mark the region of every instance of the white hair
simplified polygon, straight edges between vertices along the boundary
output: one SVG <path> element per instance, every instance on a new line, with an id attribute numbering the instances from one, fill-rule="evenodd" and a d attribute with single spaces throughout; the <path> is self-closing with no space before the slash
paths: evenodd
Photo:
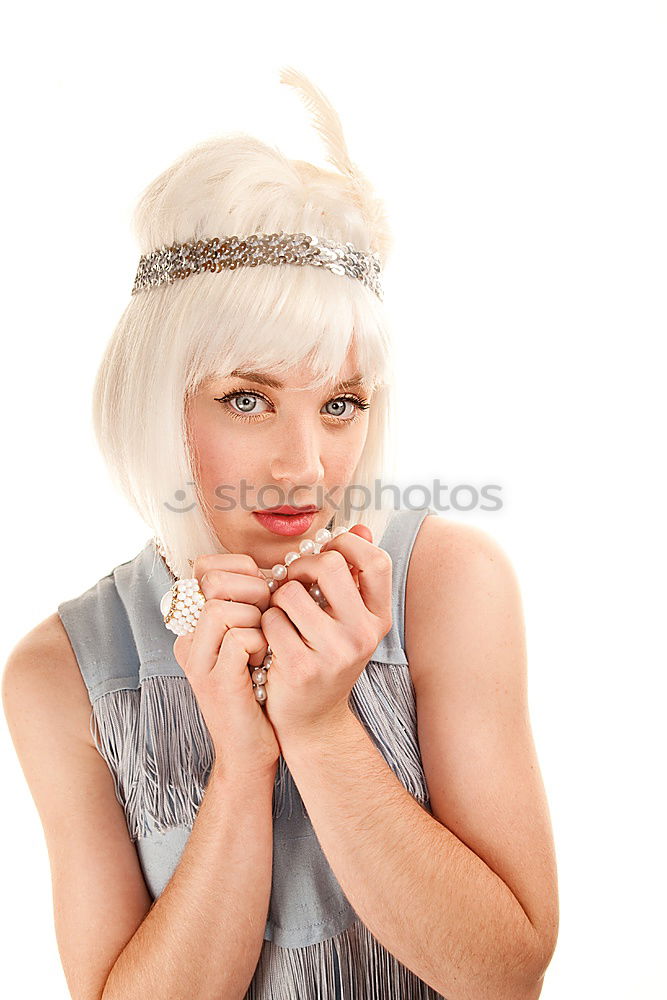
<path id="1" fill-rule="evenodd" d="M 132 296 L 107 347 L 93 389 L 93 424 L 99 447 L 115 481 L 156 537 L 163 541 L 170 563 L 179 577 L 191 576 L 191 562 L 201 554 L 224 551 L 210 520 L 200 488 L 188 420 L 189 401 L 205 379 L 248 367 L 283 377 L 291 367 L 307 365 L 314 373 L 309 389 L 336 379 L 353 344 L 360 372 L 375 386 L 368 415 L 368 434 L 351 483 L 371 491 L 366 501 L 356 489 L 335 517 L 334 524 L 357 521 L 369 526 L 377 543 L 391 511 L 376 501 L 375 484 L 384 477 L 388 442 L 389 398 L 392 380 L 388 320 L 383 303 L 360 280 L 309 265 L 262 265 L 194 274 L 170 284 L 143 289 Z M 359 249 L 377 251 L 384 265 L 391 242 L 381 204 L 347 154 L 338 117 L 324 95 L 296 70 L 285 69 L 280 81 L 295 86 L 308 106 L 316 110 L 316 127 L 324 138 L 337 173 L 300 160 L 289 160 L 278 150 L 245 133 L 226 134 L 196 145 L 146 187 L 135 209 L 134 226 L 141 254 L 171 243 L 256 232 L 302 232 L 352 244 Z M 192 485 L 196 501 L 188 511 L 170 511 L 177 489 L 187 492 Z"/>

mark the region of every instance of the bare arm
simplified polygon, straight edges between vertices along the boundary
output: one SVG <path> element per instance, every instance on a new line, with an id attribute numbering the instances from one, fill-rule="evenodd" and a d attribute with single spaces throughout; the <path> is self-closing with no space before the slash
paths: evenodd
<path id="1" fill-rule="evenodd" d="M 191 833 L 172 878 L 114 964 L 103 991 L 102 1000 L 143 1000 L 147 996 L 159 996 L 164 1000 L 232 1000 L 245 996 L 259 959 L 270 898 L 272 865 L 272 797 L 274 778 L 245 780 L 213 771 L 208 784 Z"/>
<path id="2" fill-rule="evenodd" d="M 260 954 L 270 895 L 272 864 L 272 793 L 276 769 L 232 778 L 214 767 L 181 859 L 161 896 L 152 904 L 107 763 L 93 744 L 89 729 L 90 703 L 72 648 L 57 615 L 53 615 L 20 641 L 9 658 L 2 679 L 3 706 L 17 754 L 43 825 L 51 866 L 55 930 L 65 976 L 73 1000 L 142 1000 L 155 994 L 166 1000 L 236 1000 L 245 994 Z"/>
<path id="3" fill-rule="evenodd" d="M 318 644 L 329 655 L 319 658 L 290 640 L 292 634 L 315 635 L 316 616 L 311 602 L 305 602 L 312 621 L 298 608 L 299 588 L 289 582 L 271 597 L 281 608 L 276 619 L 263 615 L 268 640 L 277 654 L 279 684 L 282 658 L 289 650 L 293 675 L 288 733 L 277 723 L 283 755 L 305 804 L 324 854 L 358 918 L 394 957 L 449 1000 L 538 1000 L 556 939 L 558 916 L 555 856 L 545 797 L 530 731 L 526 692 L 526 662 L 519 591 L 510 563 L 489 535 L 427 516 L 415 543 L 406 584 L 405 643 L 416 700 L 419 744 L 432 814 L 421 808 L 390 767 L 349 704 L 341 699 L 326 711 L 323 695 L 320 710 L 305 727 L 294 725 L 307 683 L 313 687 L 323 661 L 332 678 L 331 692 L 345 691 L 340 665 L 355 666 L 349 634 L 340 629 L 340 664 L 334 645 Z M 369 575 L 362 595 L 379 613 L 389 594 L 386 564 L 377 564 L 384 577 Z M 333 540 L 363 573 L 368 543 L 352 531 Z M 360 657 L 368 655 L 377 636 L 352 607 L 356 597 L 347 577 L 350 622 L 357 615 Z M 336 595 L 332 560 L 329 587 L 343 614 L 343 579 Z M 308 572 L 307 556 L 288 567 L 295 575 Z M 280 630 L 283 605 L 290 613 L 289 629 Z M 278 700 L 270 694 L 267 711 L 271 718 Z M 313 558 L 324 562 L 331 551 Z"/>

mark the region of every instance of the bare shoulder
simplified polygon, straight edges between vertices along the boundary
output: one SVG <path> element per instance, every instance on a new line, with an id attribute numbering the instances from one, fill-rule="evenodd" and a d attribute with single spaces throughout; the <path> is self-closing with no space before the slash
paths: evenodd
<path id="1" fill-rule="evenodd" d="M 473 604 L 478 604 L 481 594 L 499 605 L 520 604 L 519 586 L 515 571 L 507 554 L 493 536 L 476 526 L 448 519 L 438 514 L 429 514 L 424 519 L 415 538 L 407 573 L 405 607 L 405 637 L 408 660 L 416 666 L 418 658 L 410 655 L 411 651 L 416 652 L 424 636 L 429 636 L 434 613 L 442 620 L 449 614 L 457 613 L 459 625 L 468 612 L 473 613 Z"/>
<path id="2" fill-rule="evenodd" d="M 11 727 L 20 724 L 20 717 L 24 711 L 36 712 L 47 711 L 58 720 L 58 726 L 93 748 L 94 744 L 90 729 L 91 705 L 86 687 L 71 643 L 58 613 L 54 612 L 21 638 L 12 650 L 3 670 L 2 679 L 3 709 Z"/>
<path id="3" fill-rule="evenodd" d="M 410 562 L 410 570 L 415 578 L 425 571 L 430 561 L 435 557 L 442 569 L 465 570 L 474 561 L 480 559 L 484 562 L 501 562 L 506 569 L 511 568 L 508 557 L 498 542 L 489 533 L 475 526 L 462 522 L 451 520 L 439 514 L 429 514 L 423 520 L 416 536 Z"/>

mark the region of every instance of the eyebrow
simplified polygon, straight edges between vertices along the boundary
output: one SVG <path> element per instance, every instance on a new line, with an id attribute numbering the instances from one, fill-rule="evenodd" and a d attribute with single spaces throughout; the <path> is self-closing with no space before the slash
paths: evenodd
<path id="1" fill-rule="evenodd" d="M 279 390 L 284 388 L 284 383 L 259 371 L 236 369 L 230 373 L 230 377 L 238 377 Z M 349 378 L 338 383 L 333 388 L 334 392 L 356 387 L 367 382 L 362 373 L 357 372 Z"/>

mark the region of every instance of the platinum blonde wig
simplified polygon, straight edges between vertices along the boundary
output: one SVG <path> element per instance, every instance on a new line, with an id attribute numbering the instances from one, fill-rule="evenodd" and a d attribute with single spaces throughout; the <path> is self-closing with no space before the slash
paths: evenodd
<path id="1" fill-rule="evenodd" d="M 292 366 L 307 366 L 313 373 L 310 389 L 335 381 L 353 345 L 359 369 L 374 386 L 366 442 L 343 505 L 336 513 L 333 524 L 359 522 L 367 525 L 378 543 L 390 511 L 376 494 L 376 482 L 383 478 L 389 438 L 391 367 L 388 321 L 382 301 L 358 280 L 330 273 L 326 268 L 285 264 L 192 274 L 185 280 L 140 291 L 131 298 L 106 349 L 93 390 L 93 422 L 97 441 L 114 480 L 164 547 L 178 577 L 190 577 L 193 559 L 203 554 L 226 551 L 213 528 L 197 475 L 195 454 L 188 423 L 188 402 L 207 378 L 228 375 L 237 368 L 261 370 L 283 379 Z M 384 266 L 391 241 L 382 206 L 348 155 L 340 121 L 329 101 L 303 74 L 286 67 L 279 79 L 298 90 L 328 151 L 327 159 L 337 172 L 285 157 L 280 151 L 242 132 L 209 139 L 188 151 L 144 189 L 132 219 L 141 254 L 171 243 L 255 232 L 303 232 L 377 251 Z M 178 489 L 189 496 L 188 510 L 172 510 Z"/>

